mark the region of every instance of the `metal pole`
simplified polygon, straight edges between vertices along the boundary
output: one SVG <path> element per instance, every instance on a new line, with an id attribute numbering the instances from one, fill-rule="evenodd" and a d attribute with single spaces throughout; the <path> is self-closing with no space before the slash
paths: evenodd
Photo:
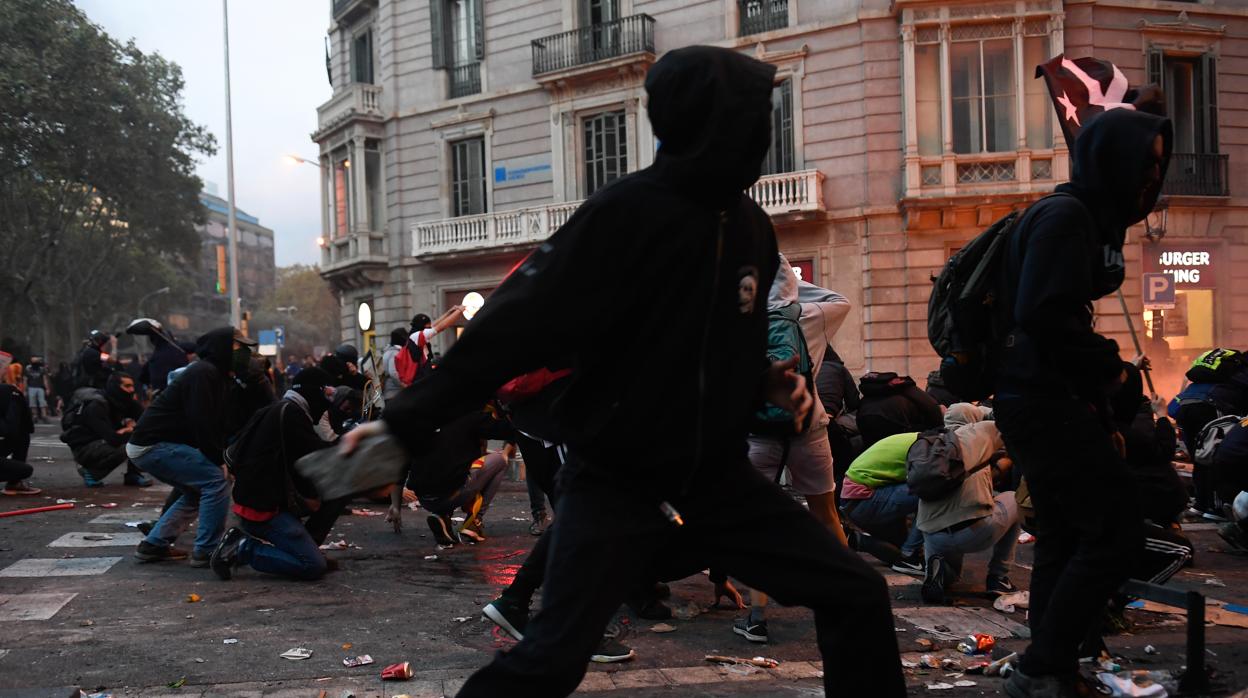
<path id="1" fill-rule="evenodd" d="M 1120 286 L 1117 292 L 1121 306 L 1137 355 L 1144 356 L 1144 352 L 1136 331 L 1124 294 Z M 1145 368 L 1142 372 L 1148 386 L 1151 397 L 1156 397 L 1156 393 L 1149 369 Z"/>
<path id="2" fill-rule="evenodd" d="M 232 124 L 230 86 L 230 71 L 228 25 L 228 0 L 222 0 L 225 67 L 226 144 L 228 205 L 229 294 L 230 310 L 230 325 L 239 330 L 241 323 L 241 312 L 238 283 L 237 242 L 237 225 L 235 203 L 234 176 L 232 138 Z"/>

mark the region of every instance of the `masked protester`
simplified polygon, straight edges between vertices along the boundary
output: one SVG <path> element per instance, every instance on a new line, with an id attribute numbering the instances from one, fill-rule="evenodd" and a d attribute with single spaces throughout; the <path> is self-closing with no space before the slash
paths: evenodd
<path id="1" fill-rule="evenodd" d="M 109 335 L 98 330 L 92 330 L 75 360 L 75 388 L 90 387 L 104 389 L 108 375 L 112 372 L 113 362 L 104 349 L 110 341 Z"/>
<path id="2" fill-rule="evenodd" d="M 40 494 L 42 490 L 31 485 L 26 481 L 33 473 L 33 468 L 26 462 L 31 438 L 34 428 L 29 408 L 24 395 L 13 385 L 0 383 L 0 481 L 5 483 L 2 491 L 4 495 L 17 496 L 31 496 Z"/>
<path id="3" fill-rule="evenodd" d="M 70 447 L 80 476 L 87 488 L 103 487 L 105 477 L 122 464 L 128 465 L 123 481 L 126 486 L 147 487 L 153 483 L 133 463 L 129 463 L 125 448 L 141 411 L 137 400 L 135 383 L 130 376 L 116 372 L 109 377 L 104 391 L 84 387 L 75 393 L 75 406 L 63 416 L 61 440 Z"/>
<path id="4" fill-rule="evenodd" d="M 757 180 L 768 147 L 775 68 L 728 49 L 694 46 L 667 52 L 646 74 L 650 121 L 661 144 L 653 165 L 600 189 L 499 287 L 434 371 L 391 401 L 381 422 L 367 423 L 344 437 L 349 447 L 368 435 L 390 431 L 411 453 L 417 467 L 437 428 L 480 406 L 506 381 L 541 367 L 570 364 L 574 374 L 553 415 L 569 435 L 548 567 L 541 610 L 528 625 L 522 642 L 467 680 L 460 698 L 508 695 L 566 696 L 575 690 L 612 614 L 639 583 L 653 580 L 656 568 L 687 575 L 717 566 L 786 604 L 813 607 L 828 694 L 855 696 L 905 696 L 887 586 L 882 577 L 747 460 L 745 423 L 764 399 L 803 418 L 812 400 L 791 362 L 768 362 L 766 296 L 778 269 L 778 253 L 769 218 L 743 191 Z M 656 335 L 686 350 L 687 360 L 660 362 L 639 373 L 634 366 Z M 648 457 L 640 459 L 620 445 L 634 442 L 644 433 Z M 578 321 L 550 324 L 553 314 Z"/>
<path id="5" fill-rule="evenodd" d="M 172 546 L 178 536 L 199 513 L 195 543 L 191 556 L 191 566 L 206 567 L 212 552 L 220 541 L 229 504 L 229 484 L 223 462 L 223 450 L 227 440 L 231 389 L 235 379 L 248 369 L 251 348 L 257 343 L 228 326 L 212 330 L 199 338 L 195 352 L 201 359 L 184 368 L 142 415 L 125 451 L 135 465 L 178 490 L 177 498 L 164 512 L 144 541 L 136 548 L 135 557 L 144 562 L 185 559 L 188 554 Z"/>
<path id="6" fill-rule="evenodd" d="M 47 417 L 50 413 L 48 397 L 50 382 L 46 366 L 41 357 L 32 356 L 23 372 L 26 388 L 26 397 L 32 411 L 32 419 L 40 423 L 47 423 Z"/>
<path id="7" fill-rule="evenodd" d="M 229 467 L 235 478 L 233 511 L 241 520 L 241 527 L 228 530 L 211 558 L 211 568 L 222 579 L 231 579 L 235 566 L 248 565 L 257 571 L 305 580 L 316 580 L 326 572 L 328 563 L 319 548 L 346 502 L 320 502 L 315 489 L 295 472 L 294 463 L 304 455 L 332 445 L 317 436 L 314 425 L 329 407 L 330 376 L 318 367 L 300 371 L 291 387 L 279 401 L 260 410 L 231 446 L 228 455 Z M 300 517 L 309 515 L 308 524 L 304 524 Z"/>
<path id="8" fill-rule="evenodd" d="M 1142 519 L 1132 479 L 1124 463 L 1124 443 L 1108 401 L 1124 377 L 1117 344 L 1093 331 L 1092 302 L 1117 290 L 1124 280 L 1123 245 L 1128 227 L 1144 219 L 1157 199 L 1170 157 L 1172 132 L 1169 120 L 1137 111 L 1113 108 L 1088 120 L 1074 145 L 1072 179 L 1024 213 L 1006 245 L 1000 288 L 1011 328 L 998 351 L 995 416 L 1008 450 L 1026 477 L 1037 519 L 1034 571 L 1031 580 L 1030 622 L 1032 638 L 1018 669 L 1007 681 L 1006 693 L 1013 698 L 1076 695 L 1078 648 L 1092 623 L 1099 621 L 1109 598 L 1131 572 L 1143 545 Z"/>

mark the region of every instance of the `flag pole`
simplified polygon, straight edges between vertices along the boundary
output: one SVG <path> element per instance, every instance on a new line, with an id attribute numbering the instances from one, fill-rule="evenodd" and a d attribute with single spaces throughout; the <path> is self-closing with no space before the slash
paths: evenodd
<path id="1" fill-rule="evenodd" d="M 1120 285 L 1117 292 L 1123 313 L 1126 322 L 1135 348 L 1138 356 L 1145 356 L 1143 349 L 1137 334 L 1135 328 L 1124 294 Z M 1151 398 L 1157 396 L 1151 376 L 1150 369 L 1146 366 L 1141 366 L 1142 372 L 1148 386 Z"/>

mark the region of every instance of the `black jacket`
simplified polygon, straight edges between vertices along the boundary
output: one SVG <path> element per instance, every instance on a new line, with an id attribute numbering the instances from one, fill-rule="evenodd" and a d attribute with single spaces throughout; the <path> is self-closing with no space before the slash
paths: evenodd
<path id="1" fill-rule="evenodd" d="M 842 414 L 855 412 L 859 406 L 859 394 L 856 382 L 844 364 L 834 352 L 829 351 L 822 364 L 816 379 L 816 390 L 827 414 L 833 418 Z"/>
<path id="2" fill-rule="evenodd" d="M 1116 109 L 1099 114 L 1087 123 L 1074 145 L 1072 180 L 1056 189 L 1065 196 L 1050 196 L 1036 203 L 1024 213 L 1007 244 L 1001 287 L 1010 329 L 998 354 L 998 398 L 1025 397 L 1080 398 L 1101 406 L 1121 369 L 1117 343 L 1096 333 L 1093 328 L 1092 302 L 1119 289 L 1125 272 L 1122 250 L 1127 228 L 1143 219 L 1152 208 L 1157 193 L 1140 200 L 1146 159 L 1156 136 L 1161 135 L 1165 144 L 1161 172 L 1163 179 L 1170 154 L 1172 135 L 1170 121 L 1144 112 Z"/>
<path id="3" fill-rule="evenodd" d="M 102 440 L 111 446 L 121 446 L 127 442 L 129 435 L 117 433 L 127 415 L 107 398 L 104 392 L 96 389 L 84 388 L 75 392 L 72 414 L 68 415 L 69 428 L 64 430 L 60 439 L 72 449 L 79 449 L 95 441 Z"/>
<path id="4" fill-rule="evenodd" d="M 919 389 L 912 378 L 889 372 L 872 372 L 863 376 L 860 383 L 862 396 L 855 419 L 865 448 L 886 437 L 901 433 L 922 431 L 943 426 L 943 415 L 938 402 L 927 393 Z"/>
<path id="5" fill-rule="evenodd" d="M 435 428 L 480 406 L 507 380 L 541 367 L 574 369 L 570 384 L 553 409 L 569 443 L 591 466 L 645 480 L 646 491 L 655 498 L 675 497 L 686 488 L 692 473 L 723 458 L 745 458 L 746 419 L 761 402 L 761 378 L 766 368 L 766 298 L 777 269 L 777 247 L 768 215 L 743 192 L 756 180 L 767 148 L 774 68 L 726 49 L 692 47 L 669 52 L 649 71 L 646 81 L 651 122 L 662 144 L 654 164 L 595 193 L 496 290 L 434 372 L 402 392 L 387 407 L 384 420 L 418 460 Z M 644 442 L 644 456 L 626 444 Z"/>
<path id="6" fill-rule="evenodd" d="M 79 371 L 75 388 L 90 387 L 101 389 L 105 387 L 108 376 L 112 369 L 103 362 L 101 349 L 91 344 L 87 344 L 80 351 L 77 360 Z"/>
<path id="7" fill-rule="evenodd" d="M 157 345 L 148 361 L 143 367 L 139 382 L 145 384 L 158 391 L 163 390 L 167 387 L 169 373 L 188 364 L 186 354 L 180 347 L 160 338 L 153 338 L 153 342 Z"/>
<path id="8" fill-rule="evenodd" d="M 442 428 L 432 440 L 431 445 L 414 463 L 407 478 L 407 487 L 420 496 L 445 497 L 462 487 L 468 476 L 472 462 L 482 455 L 481 443 L 485 440 L 515 440 L 514 429 L 504 420 L 498 419 L 484 411 L 478 410 L 459 417 Z"/>
<path id="9" fill-rule="evenodd" d="M 201 358 L 187 367 L 174 382 L 163 391 L 144 412 L 131 436 L 131 443 L 141 447 L 164 442 L 183 444 L 197 448 L 213 463 L 222 464 L 222 452 L 226 441 L 229 392 L 233 383 L 229 373 L 232 361 L 233 331 L 227 327 L 208 332 L 200 338 L 195 353 Z"/>
<path id="10" fill-rule="evenodd" d="M 300 405 L 288 399 L 282 399 L 260 409 L 253 417 L 255 424 L 239 435 L 239 441 L 231 446 L 231 453 L 234 457 L 230 465 L 231 473 L 235 476 L 233 499 L 235 503 L 257 511 L 270 512 L 283 509 L 288 499 L 289 488 L 292 483 L 302 496 L 315 496 L 315 489 L 295 472 L 293 463 L 305 455 L 332 445 L 318 437 L 310 417 Z"/>

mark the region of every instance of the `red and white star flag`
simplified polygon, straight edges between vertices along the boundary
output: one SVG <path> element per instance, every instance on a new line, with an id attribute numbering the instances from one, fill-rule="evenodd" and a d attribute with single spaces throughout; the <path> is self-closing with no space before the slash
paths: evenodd
<path id="1" fill-rule="evenodd" d="M 1111 62 L 1090 57 L 1070 59 L 1061 54 L 1037 67 L 1035 77 L 1044 77 L 1060 121 L 1068 146 L 1073 145 L 1082 127 L 1090 118 L 1103 111 L 1116 108 L 1136 109 L 1130 101 L 1130 89 L 1125 75 Z"/>

